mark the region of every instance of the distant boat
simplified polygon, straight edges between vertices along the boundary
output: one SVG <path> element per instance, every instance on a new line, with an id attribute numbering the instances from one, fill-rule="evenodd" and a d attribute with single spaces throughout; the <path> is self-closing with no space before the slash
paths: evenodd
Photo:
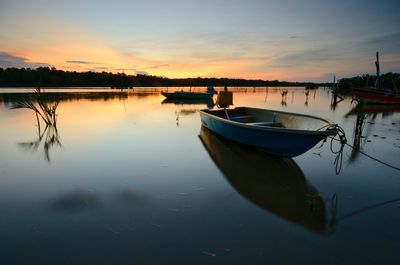
<path id="1" fill-rule="evenodd" d="M 368 93 L 354 93 L 353 96 L 369 104 L 400 104 L 400 95 L 392 94 L 393 93 L 388 94 Z"/>
<path id="2" fill-rule="evenodd" d="M 400 95 L 397 89 L 383 88 L 381 82 L 380 77 L 379 54 L 377 51 L 376 56 L 376 63 L 375 61 L 376 69 L 376 76 L 375 85 L 372 87 L 368 85 L 368 78 L 367 83 L 364 87 L 355 87 L 351 88 L 354 90 L 353 96 L 369 104 L 400 104 Z"/>
<path id="3" fill-rule="evenodd" d="M 328 223 L 325 204 L 318 192 L 306 179 L 300 167 L 291 159 L 276 157 L 234 142 L 215 134 L 205 127 L 202 127 L 199 136 L 210 156 L 232 186 L 236 191 L 251 202 L 277 216 L 290 221 L 317 233 L 323 233 L 328 232 Z"/>
<path id="4" fill-rule="evenodd" d="M 202 124 L 214 132 L 227 138 L 242 144 L 248 145 L 273 155 L 284 157 L 295 157 L 309 150 L 320 141 L 328 137 L 336 134 L 336 130 L 334 126 L 330 121 L 314 116 L 262 109 L 243 107 L 233 109 L 213 110 L 201 110 L 200 113 Z"/>
<path id="5" fill-rule="evenodd" d="M 163 91 L 160 93 L 168 99 L 197 99 L 195 100 L 202 99 L 211 99 L 216 92 L 214 88 L 215 87 L 209 87 L 207 88 L 207 92 L 186 92 L 184 91 L 166 92 Z"/>
<path id="6" fill-rule="evenodd" d="M 211 98 L 199 99 L 193 99 L 175 98 L 166 98 L 160 103 L 165 104 L 184 105 L 205 105 L 209 106 L 210 105 L 211 107 L 215 105 Z"/>

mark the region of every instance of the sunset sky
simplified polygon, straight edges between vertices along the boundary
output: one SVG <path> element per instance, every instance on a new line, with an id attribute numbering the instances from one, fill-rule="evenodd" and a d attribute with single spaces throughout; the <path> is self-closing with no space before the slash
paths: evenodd
<path id="1" fill-rule="evenodd" d="M 24 67 L 53 66 L 59 69 L 82 71 L 106 71 L 157 75 L 171 77 L 233 77 L 238 78 L 301 81 L 331 81 L 334 73 L 340 77 L 374 72 L 374 57 L 377 50 L 381 55 L 381 71 L 386 72 L 400 72 L 400 2 L 396 0 L 367 1 L 357 0 L 340 0 L 332 1 L 310 0 L 218 0 L 178 1 L 174 0 L 122 1 L 82 0 L 78 1 L 38 0 L 0 0 L 0 67 Z"/>

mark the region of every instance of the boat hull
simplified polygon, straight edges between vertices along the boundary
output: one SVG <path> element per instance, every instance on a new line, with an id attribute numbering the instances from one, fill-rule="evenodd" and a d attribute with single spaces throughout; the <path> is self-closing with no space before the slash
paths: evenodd
<path id="1" fill-rule="evenodd" d="M 336 133 L 332 130 L 316 131 L 294 130 L 283 128 L 264 127 L 252 126 L 214 116 L 211 111 L 202 110 L 200 113 L 202 125 L 207 128 L 216 133 L 236 142 L 256 148 L 270 154 L 282 157 L 294 157 L 302 154 L 312 148 L 320 141 L 331 135 Z"/>
<path id="2" fill-rule="evenodd" d="M 364 93 L 355 93 L 354 95 L 355 97 L 364 101 L 367 103 L 372 104 L 400 104 L 400 96 L 388 95 L 384 95 Z"/>
<path id="3" fill-rule="evenodd" d="M 162 95 L 168 99 L 192 99 L 196 100 L 201 99 L 210 99 L 213 97 L 214 93 L 210 93 L 194 92 L 161 92 Z"/>

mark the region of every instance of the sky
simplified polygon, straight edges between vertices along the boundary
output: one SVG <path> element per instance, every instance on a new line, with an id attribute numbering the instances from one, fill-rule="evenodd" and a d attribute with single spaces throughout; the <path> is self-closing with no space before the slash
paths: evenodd
<path id="1" fill-rule="evenodd" d="M 333 81 L 333 75 L 344 77 L 375 72 L 375 52 L 380 51 L 381 72 L 400 72 L 400 2 L 396 0 L 364 1 L 360 0 L 212 0 L 145 0 L 112 0 L 88 0 L 72 1 L 50 0 L 0 0 L 0 67 L 31 67 L 49 66 L 71 71 L 99 71 L 122 72 L 129 74 L 146 74 L 170 77 L 219 77 L 297 81 Z"/>

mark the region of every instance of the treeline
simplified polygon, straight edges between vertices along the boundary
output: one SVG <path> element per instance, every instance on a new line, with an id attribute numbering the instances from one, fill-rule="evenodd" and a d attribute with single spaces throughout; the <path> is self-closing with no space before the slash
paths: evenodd
<path id="1" fill-rule="evenodd" d="M 370 75 L 366 74 L 366 75 L 359 76 L 348 78 L 343 78 L 339 80 L 338 85 L 339 89 L 344 90 L 348 90 L 354 87 L 373 86 L 375 85 L 376 79 L 376 75 Z M 399 88 L 400 86 L 400 74 L 396 73 L 388 72 L 390 73 L 382 74 L 380 77 L 380 83 L 382 88 Z"/>
<path id="2" fill-rule="evenodd" d="M 254 80 L 223 78 L 170 78 L 147 75 L 128 75 L 124 73 L 98 72 L 87 72 L 65 71 L 47 67 L 41 67 L 36 69 L 24 68 L 8 68 L 4 69 L 0 68 L 0 87 L 34 87 L 38 86 L 47 87 L 156 87 L 201 86 L 306 86 L 313 83 L 291 82 L 281 81 L 275 80 L 271 81 L 265 80 Z"/>

